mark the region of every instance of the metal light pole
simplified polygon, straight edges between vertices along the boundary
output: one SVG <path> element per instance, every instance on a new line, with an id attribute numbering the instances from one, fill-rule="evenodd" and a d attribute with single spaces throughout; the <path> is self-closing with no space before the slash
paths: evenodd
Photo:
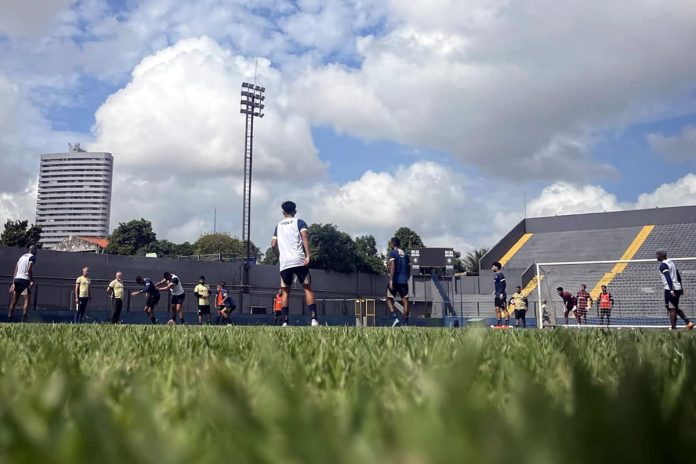
<path id="1" fill-rule="evenodd" d="M 252 169 L 253 159 L 253 142 L 254 120 L 257 117 L 262 118 L 264 115 L 263 111 L 265 106 L 263 103 L 264 99 L 265 88 L 257 85 L 243 82 L 241 92 L 241 108 L 240 112 L 245 115 L 245 139 L 244 162 L 243 218 L 242 223 L 242 240 L 245 245 L 245 250 L 244 263 L 242 275 L 242 289 L 243 293 L 248 293 L 249 277 L 249 269 L 251 258 L 251 240 L 250 236 L 251 206 Z M 243 310 L 240 303 L 240 311 Z"/>

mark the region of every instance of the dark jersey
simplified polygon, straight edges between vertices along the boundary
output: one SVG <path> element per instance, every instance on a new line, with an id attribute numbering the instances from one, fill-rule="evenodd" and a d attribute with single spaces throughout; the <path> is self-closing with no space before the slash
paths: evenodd
<path id="1" fill-rule="evenodd" d="M 401 249 L 397 248 L 391 250 L 389 254 L 389 262 L 394 262 L 394 270 L 392 278 L 394 284 L 406 284 L 409 282 L 410 272 L 409 268 L 410 262 L 410 257 Z"/>
<path id="2" fill-rule="evenodd" d="M 577 298 L 567 291 L 563 291 L 561 295 L 560 295 L 563 300 L 566 309 L 573 309 L 577 304 Z"/>
<path id="3" fill-rule="evenodd" d="M 151 296 L 158 295 L 160 294 L 160 292 L 156 287 L 152 280 L 148 278 L 144 278 L 143 280 L 144 284 L 143 292 Z"/>
<path id="4" fill-rule="evenodd" d="M 499 295 L 502 294 L 506 294 L 506 280 L 504 274 L 501 272 L 496 272 L 494 277 L 495 293 Z"/>

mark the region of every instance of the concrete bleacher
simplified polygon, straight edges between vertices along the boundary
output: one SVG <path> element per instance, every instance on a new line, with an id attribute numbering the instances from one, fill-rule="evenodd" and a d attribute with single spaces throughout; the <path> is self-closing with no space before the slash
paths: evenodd
<path id="1" fill-rule="evenodd" d="M 670 257 L 696 257 L 696 224 L 692 223 L 680 223 L 674 224 L 656 225 L 654 229 L 641 248 L 635 255 L 635 259 L 651 259 L 655 258 L 655 251 L 660 248 L 665 249 Z"/>

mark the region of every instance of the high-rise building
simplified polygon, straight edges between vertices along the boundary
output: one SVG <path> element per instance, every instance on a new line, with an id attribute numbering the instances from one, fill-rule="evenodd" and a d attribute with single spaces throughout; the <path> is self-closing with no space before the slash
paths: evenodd
<path id="1" fill-rule="evenodd" d="M 36 223 L 42 227 L 41 241 L 44 247 L 50 249 L 62 240 L 70 236 L 93 237 L 106 237 L 109 232 L 113 163 L 113 156 L 109 153 L 84 151 L 79 145 L 69 144 L 68 153 L 56 153 L 42 154 L 39 177 Z"/>

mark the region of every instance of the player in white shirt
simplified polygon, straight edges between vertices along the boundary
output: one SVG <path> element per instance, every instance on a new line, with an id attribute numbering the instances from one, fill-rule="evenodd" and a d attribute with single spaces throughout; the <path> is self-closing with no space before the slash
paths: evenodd
<path id="1" fill-rule="evenodd" d="M 163 275 L 164 278 L 157 285 L 157 289 L 160 291 L 165 291 L 169 290 L 171 293 L 171 305 L 170 324 L 175 324 L 177 315 L 181 324 L 185 323 L 183 311 L 183 302 L 185 298 L 185 292 L 178 276 L 166 271 Z"/>
<path id="2" fill-rule="evenodd" d="M 681 276 L 674 262 L 667 258 L 667 252 L 659 249 L 656 253 L 656 257 L 660 264 L 659 269 L 664 290 L 664 299 L 666 308 L 669 313 L 670 322 L 672 331 L 676 329 L 677 316 L 684 320 L 688 330 L 694 329 L 694 323 L 690 321 L 679 307 L 680 298 L 684 290 L 682 284 Z"/>
<path id="3" fill-rule="evenodd" d="M 304 288 L 307 307 L 311 314 L 311 326 L 318 326 L 317 313 L 314 293 L 311 287 L 311 275 L 308 267 L 310 260 L 310 252 L 308 227 L 305 221 L 295 218 L 296 212 L 296 204 L 291 201 L 286 201 L 282 205 L 284 219 L 279 222 L 275 229 L 271 243 L 271 247 L 279 258 L 282 297 L 282 307 L 281 312 L 284 327 L 288 324 L 289 306 L 289 296 L 295 275 Z"/>
<path id="4" fill-rule="evenodd" d="M 36 261 L 37 245 L 31 245 L 27 253 L 21 256 L 17 262 L 14 273 L 13 285 L 10 288 L 10 293 L 12 293 L 12 299 L 8 309 L 8 322 L 12 322 L 13 313 L 20 295 L 24 294 L 24 299 L 22 307 L 22 322 L 26 322 L 31 298 L 31 290 L 33 286 L 33 267 Z"/>

